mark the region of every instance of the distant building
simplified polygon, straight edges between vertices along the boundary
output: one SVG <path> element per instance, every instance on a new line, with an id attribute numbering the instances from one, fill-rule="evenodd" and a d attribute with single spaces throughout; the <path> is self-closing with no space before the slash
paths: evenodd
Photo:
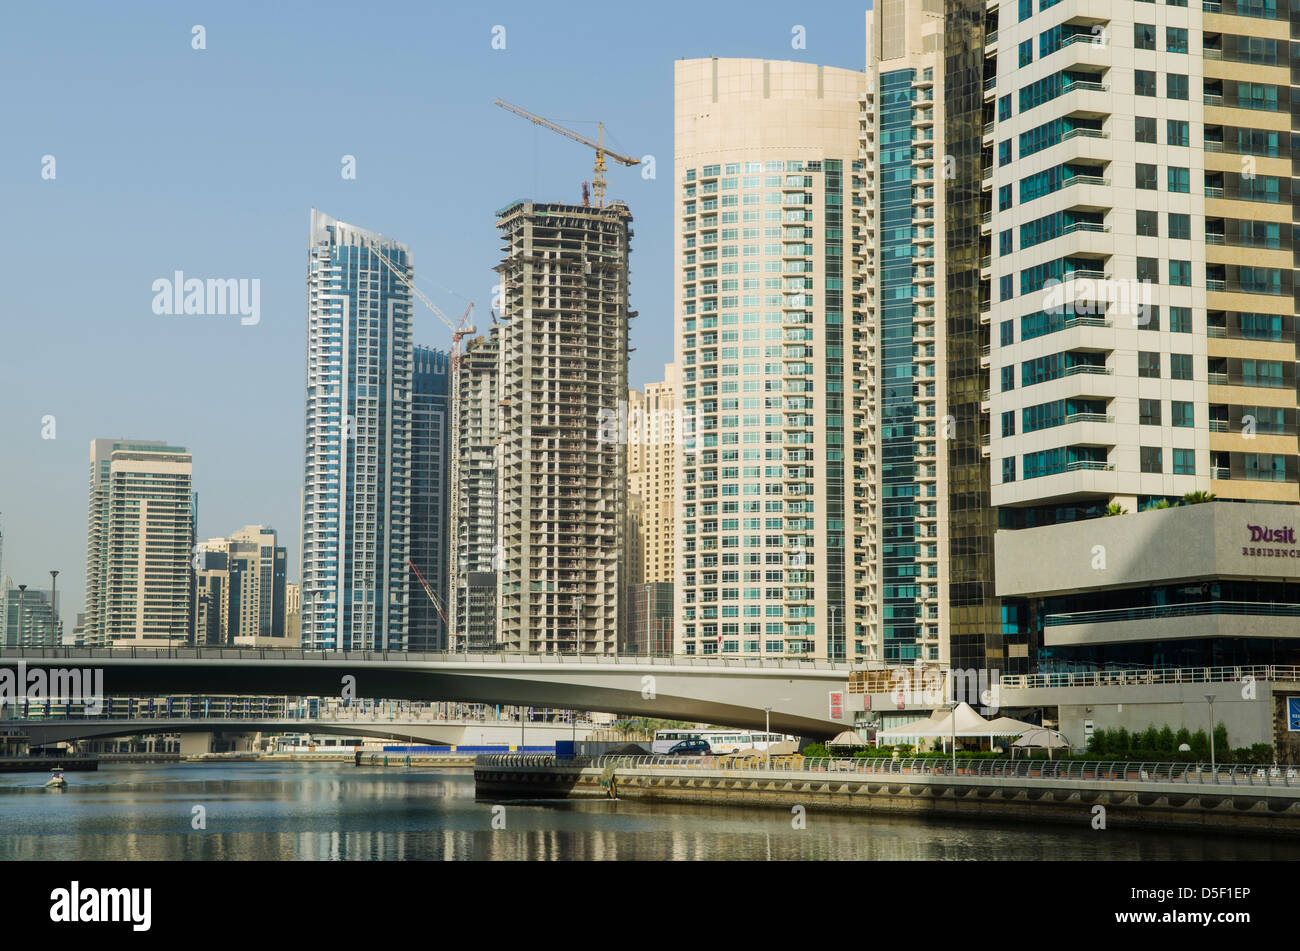
<path id="1" fill-rule="evenodd" d="M 628 622 L 625 642 L 620 647 L 620 653 L 659 656 L 671 655 L 673 651 L 673 628 L 675 609 L 672 584 L 668 582 L 648 582 L 643 584 L 630 586 L 627 591 L 627 606 Z"/>
<path id="2" fill-rule="evenodd" d="M 12 584 L 12 580 L 6 577 L 0 593 L 0 644 L 7 648 L 28 648 L 62 646 L 62 623 L 55 624 L 50 591 L 29 588 L 22 590 Z"/>
<path id="3" fill-rule="evenodd" d="M 644 395 L 636 390 L 629 390 L 627 420 L 629 515 L 636 522 L 630 529 L 629 585 L 653 582 L 671 582 L 673 578 L 674 552 L 675 463 L 680 434 L 678 427 L 676 398 L 677 376 L 675 364 L 666 364 L 664 381 L 646 385 Z"/>
<path id="4" fill-rule="evenodd" d="M 432 603 L 413 570 L 408 572 L 409 629 L 408 650 L 431 651 L 446 650 L 448 631 L 444 618 L 448 599 L 450 463 L 450 361 L 447 353 L 417 345 L 414 351 L 411 442 L 410 543 L 411 559 L 436 596 L 438 604 Z"/>
<path id="5" fill-rule="evenodd" d="M 451 650 L 464 651 L 494 649 L 497 645 L 496 616 L 496 573 L 499 566 L 497 534 L 498 398 L 498 336 L 495 330 L 487 336 L 468 341 L 456 375 L 456 430 L 457 474 L 452 487 L 450 540 L 452 546 L 449 620 L 452 624 Z"/>
<path id="6" fill-rule="evenodd" d="M 201 545 L 196 556 L 195 643 L 200 645 L 266 647 L 283 647 L 287 645 L 286 612 L 285 548 L 278 545 L 275 529 L 261 526 L 248 526 L 230 537 L 211 539 Z"/>
<path id="7" fill-rule="evenodd" d="M 192 550 L 195 540 L 196 500 L 192 490 L 192 455 L 183 448 L 154 441 L 98 439 L 91 442 L 86 571 L 85 645 L 95 647 L 158 647 L 187 643 L 192 631 Z"/>
<path id="8" fill-rule="evenodd" d="M 300 645 L 301 598 L 300 585 L 296 583 L 286 583 L 286 639 L 285 648 L 292 648 Z"/>

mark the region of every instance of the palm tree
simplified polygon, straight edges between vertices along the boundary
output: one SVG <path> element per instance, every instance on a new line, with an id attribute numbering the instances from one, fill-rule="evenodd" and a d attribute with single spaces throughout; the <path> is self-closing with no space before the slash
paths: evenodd
<path id="1" fill-rule="evenodd" d="M 1166 499 L 1160 499 L 1151 505 L 1150 508 L 1155 509 L 1166 509 L 1171 507 L 1170 502 Z"/>
<path id="2" fill-rule="evenodd" d="M 1117 503 L 1112 503 L 1105 509 L 1104 517 L 1107 517 L 1128 514 L 1128 510 Z"/>
<path id="3" fill-rule="evenodd" d="M 1212 501 L 1217 497 L 1212 493 L 1201 491 L 1187 492 L 1182 498 L 1182 503 L 1186 505 L 1193 505 Z"/>

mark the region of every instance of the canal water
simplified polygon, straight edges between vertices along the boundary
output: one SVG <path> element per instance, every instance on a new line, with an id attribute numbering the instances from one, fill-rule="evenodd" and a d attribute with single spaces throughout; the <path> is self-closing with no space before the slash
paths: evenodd
<path id="1" fill-rule="evenodd" d="M 608 801 L 478 802 L 469 771 L 353 767 L 349 764 L 257 763 L 104 765 L 95 773 L 67 773 L 67 790 L 45 790 L 43 774 L 0 774 L 0 860 L 292 860 L 552 859 L 865 860 L 1300 860 L 1300 843 L 1244 838 L 1090 829 L 1090 816 L 1081 816 L 1080 828 L 870 817 L 810 811 L 799 830 L 789 810 Z"/>

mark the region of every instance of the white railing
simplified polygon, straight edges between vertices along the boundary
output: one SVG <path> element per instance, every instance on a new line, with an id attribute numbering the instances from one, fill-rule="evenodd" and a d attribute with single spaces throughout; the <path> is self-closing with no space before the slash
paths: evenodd
<path id="1" fill-rule="evenodd" d="M 1300 789 L 1300 771 L 1295 765 L 1273 764 L 1266 765 L 1072 760 L 1049 760 L 958 757 L 955 768 L 948 757 L 894 759 L 883 756 L 852 758 L 808 758 L 788 755 L 769 757 L 764 755 L 687 757 L 606 755 L 594 757 L 560 758 L 551 754 L 512 754 L 480 754 L 476 759 L 476 768 L 586 768 L 612 770 L 825 774 L 864 776 L 954 776 L 971 778 L 1055 780 L 1110 783 L 1116 782 L 1279 787 Z"/>
<path id="2" fill-rule="evenodd" d="M 1044 672 L 1029 674 L 1002 674 L 999 683 L 1002 688 L 1083 687 L 1244 682 L 1247 677 L 1262 682 L 1300 682 L 1300 666 L 1256 666 L 1121 669 L 1085 671 Z"/>

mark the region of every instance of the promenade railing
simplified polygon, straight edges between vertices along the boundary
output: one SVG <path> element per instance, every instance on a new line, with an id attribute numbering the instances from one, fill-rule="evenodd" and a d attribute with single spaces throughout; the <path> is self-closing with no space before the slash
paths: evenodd
<path id="1" fill-rule="evenodd" d="M 551 754 L 510 754 L 481 754 L 475 764 L 486 767 L 519 768 L 561 767 L 698 772 L 766 773 L 770 774 L 819 773 L 845 777 L 951 776 L 977 778 L 1149 783 L 1166 784 L 1283 787 L 1300 789 L 1300 767 L 1280 763 L 1268 765 L 1066 760 L 957 759 L 955 772 L 951 759 L 869 757 L 846 759 L 754 755 L 689 757 L 608 755 L 589 757 L 558 758 Z"/>

